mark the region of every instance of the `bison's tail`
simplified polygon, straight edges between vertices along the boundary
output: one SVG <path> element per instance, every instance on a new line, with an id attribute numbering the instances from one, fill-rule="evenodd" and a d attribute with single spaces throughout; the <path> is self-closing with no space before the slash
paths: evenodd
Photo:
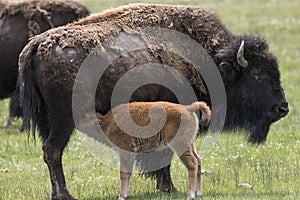
<path id="1" fill-rule="evenodd" d="M 34 39 L 31 42 L 27 44 L 21 53 L 19 59 L 19 69 L 18 86 L 20 99 L 20 103 L 23 111 L 23 125 L 25 130 L 29 135 L 31 130 L 35 141 L 35 132 L 38 119 L 38 115 L 40 104 L 36 90 L 32 78 L 31 74 L 33 57 L 36 52 L 39 43 L 34 43 Z"/>
<path id="2" fill-rule="evenodd" d="M 211 111 L 209 107 L 208 107 L 206 103 L 202 102 L 195 102 L 190 105 L 186 108 L 192 112 L 194 112 L 199 109 L 202 111 L 202 116 L 200 120 L 200 124 L 205 125 L 203 126 L 207 126 L 209 124 L 211 117 Z"/>

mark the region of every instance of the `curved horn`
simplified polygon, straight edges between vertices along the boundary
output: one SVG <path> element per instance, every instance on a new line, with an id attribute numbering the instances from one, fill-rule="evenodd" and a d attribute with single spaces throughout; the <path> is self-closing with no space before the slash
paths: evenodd
<path id="1" fill-rule="evenodd" d="M 244 68 L 247 68 L 248 64 L 247 60 L 244 58 L 244 40 L 242 41 L 237 54 L 237 61 L 240 66 Z"/>

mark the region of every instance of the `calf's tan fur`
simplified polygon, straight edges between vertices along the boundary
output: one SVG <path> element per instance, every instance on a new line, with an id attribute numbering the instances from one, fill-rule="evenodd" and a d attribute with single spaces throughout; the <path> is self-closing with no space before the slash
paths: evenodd
<path id="1" fill-rule="evenodd" d="M 208 106 L 203 102 L 196 102 L 190 105 L 184 105 L 165 102 L 134 102 L 127 104 L 118 105 L 105 115 L 87 113 L 85 120 L 81 121 L 81 126 L 88 122 L 89 123 L 96 120 L 100 123 L 102 131 L 113 146 L 119 150 L 120 162 L 120 169 L 121 187 L 119 200 L 123 200 L 130 195 L 129 186 L 129 182 L 132 170 L 134 160 L 129 152 L 139 153 L 138 152 L 154 151 L 166 145 L 168 145 L 179 157 L 188 170 L 188 196 L 193 199 L 197 195 L 201 196 L 201 161 L 195 149 L 193 142 L 198 130 L 199 124 L 207 125 L 210 122 L 211 112 Z M 130 126 L 129 122 L 121 123 L 115 121 L 122 120 L 126 120 L 126 112 L 129 113 L 135 125 L 142 127 L 146 126 L 156 118 L 156 122 L 163 121 L 163 126 L 152 135 L 148 137 L 138 137 L 138 133 L 129 133 L 128 130 L 132 130 Z M 199 108 L 202 112 L 202 116 L 199 122 L 195 112 Z M 119 124 L 126 125 L 120 129 Z M 162 118 L 162 108 L 165 115 Z"/>

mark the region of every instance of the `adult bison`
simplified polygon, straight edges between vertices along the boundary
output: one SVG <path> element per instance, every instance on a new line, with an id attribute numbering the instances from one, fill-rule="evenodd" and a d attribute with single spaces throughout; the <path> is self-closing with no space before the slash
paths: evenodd
<path id="1" fill-rule="evenodd" d="M 89 10 L 84 6 L 76 2 L 71 1 L 53 0 L 41 1 L 43 0 L 24 0 L 22 1 L 0 1 L 0 99 L 11 97 L 9 117 L 6 126 L 10 125 L 13 118 L 22 116 L 22 110 L 19 108 L 18 93 L 15 91 L 18 71 L 18 55 L 27 43 L 29 38 L 40 33 L 52 28 L 66 24 L 90 14 Z"/>
<path id="2" fill-rule="evenodd" d="M 215 13 L 205 8 L 195 7 L 138 4 L 134 4 L 107 11 L 81 20 L 69 25 L 50 30 L 33 38 L 23 50 L 19 58 L 20 74 L 20 83 L 24 85 L 21 99 L 24 110 L 25 126 L 27 130 L 35 130 L 37 125 L 43 144 L 44 160 L 49 168 L 52 187 L 52 199 L 74 199 L 67 190 L 62 165 L 62 153 L 74 129 L 74 122 L 72 114 L 72 90 L 79 67 L 90 52 L 96 53 L 103 50 L 98 45 L 112 36 L 120 33 L 136 36 L 140 40 L 144 38 L 137 30 L 142 27 L 157 27 L 171 29 L 182 33 L 190 37 L 202 45 L 215 62 L 223 78 L 227 97 L 227 109 L 225 128 L 230 130 L 238 128 L 243 129 L 249 132 L 249 141 L 256 143 L 265 142 L 270 125 L 288 114 L 288 106 L 285 95 L 280 83 L 280 74 L 277 60 L 269 50 L 266 41 L 260 37 L 248 35 L 235 35 L 230 32 Z M 97 112 L 104 114 L 110 110 L 112 91 L 115 85 L 121 76 L 134 67 L 148 63 L 163 63 L 179 71 L 189 80 L 199 100 L 209 101 L 209 96 L 200 76 L 189 63 L 178 57 L 153 48 L 148 48 L 128 53 L 116 59 L 104 73 L 97 86 L 95 108 Z M 176 102 L 176 97 L 167 89 L 156 84 L 150 84 L 138 89 L 131 97 L 131 101 L 155 101 L 160 100 Z M 164 190 L 175 190 L 171 180 L 168 166 L 150 174 L 157 179 L 157 188 Z M 171 160 L 172 154 L 169 150 L 164 150 L 165 159 Z M 142 158 L 138 161 L 143 169 L 148 169 Z M 88 103 L 88 98 L 82 100 Z M 119 49 L 111 49 L 112 52 Z"/>

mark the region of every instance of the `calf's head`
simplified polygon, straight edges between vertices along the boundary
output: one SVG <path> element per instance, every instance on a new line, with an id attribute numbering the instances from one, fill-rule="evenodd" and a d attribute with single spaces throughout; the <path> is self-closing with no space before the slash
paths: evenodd
<path id="1" fill-rule="evenodd" d="M 263 143 L 266 139 L 271 123 L 275 122 L 288 114 L 289 110 L 284 91 L 281 85 L 280 78 L 280 73 L 278 63 L 276 57 L 271 53 L 265 40 L 259 37 L 246 35 L 242 36 L 239 36 L 231 43 L 217 53 L 215 60 L 218 67 L 222 75 L 226 91 L 227 99 L 227 113 L 225 127 L 230 129 L 237 128 L 241 128 L 251 132 L 248 138 L 251 143 Z"/>

